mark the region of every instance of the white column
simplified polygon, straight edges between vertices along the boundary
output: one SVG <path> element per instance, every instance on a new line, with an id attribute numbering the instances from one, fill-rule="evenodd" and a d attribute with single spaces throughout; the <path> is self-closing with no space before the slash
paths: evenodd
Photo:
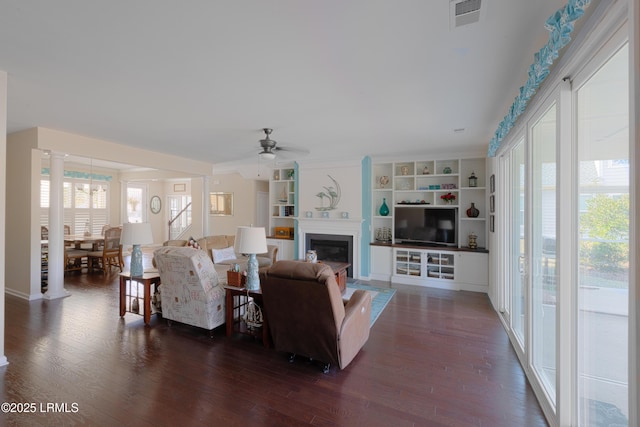
<path id="1" fill-rule="evenodd" d="M 71 294 L 64 289 L 64 219 L 63 215 L 64 211 L 63 196 L 64 166 L 64 154 L 52 152 L 50 155 L 50 191 L 49 226 L 48 237 L 49 241 L 48 254 L 48 289 L 44 296 L 45 299 L 55 299 L 65 297 Z"/>
<path id="2" fill-rule="evenodd" d="M 210 195 L 209 197 L 210 189 L 210 176 L 203 176 L 203 180 L 202 189 L 204 199 L 202 204 L 203 208 L 202 216 L 203 220 L 202 228 L 203 232 L 203 236 L 209 236 L 209 223 L 210 201 Z"/>

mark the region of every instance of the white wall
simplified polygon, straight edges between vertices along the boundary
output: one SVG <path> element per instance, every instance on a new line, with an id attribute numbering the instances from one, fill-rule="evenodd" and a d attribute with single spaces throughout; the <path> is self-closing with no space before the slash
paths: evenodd
<path id="1" fill-rule="evenodd" d="M 232 192 L 234 197 L 233 206 L 233 216 L 208 216 L 209 226 L 209 235 L 215 235 L 222 234 L 235 235 L 238 226 L 247 226 L 253 224 L 257 224 L 257 191 L 268 191 L 268 182 L 243 178 L 239 173 L 215 174 L 210 181 L 210 192 Z"/>
<path id="2" fill-rule="evenodd" d="M 0 366 L 8 364 L 4 351 L 5 323 L 5 251 L 6 237 L 5 233 L 6 225 L 6 171 L 7 160 L 6 152 L 7 146 L 6 142 L 7 126 L 6 122 L 7 118 L 7 76 L 6 72 L 0 71 Z"/>

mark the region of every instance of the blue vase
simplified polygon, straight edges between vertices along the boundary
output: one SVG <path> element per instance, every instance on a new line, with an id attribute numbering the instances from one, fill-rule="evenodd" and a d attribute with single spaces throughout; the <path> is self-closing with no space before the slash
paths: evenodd
<path id="1" fill-rule="evenodd" d="M 386 203 L 386 198 L 383 198 L 383 201 L 381 206 L 379 210 L 379 214 L 382 216 L 388 216 L 389 214 L 389 209 Z"/>

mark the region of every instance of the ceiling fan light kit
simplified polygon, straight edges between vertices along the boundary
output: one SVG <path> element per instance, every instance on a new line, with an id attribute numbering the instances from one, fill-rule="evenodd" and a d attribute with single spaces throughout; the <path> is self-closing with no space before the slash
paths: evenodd
<path id="1" fill-rule="evenodd" d="M 265 137 L 259 141 L 262 150 L 258 154 L 259 158 L 265 160 L 272 160 L 276 159 L 276 157 L 289 152 L 289 158 L 292 155 L 303 155 L 308 154 L 309 151 L 292 148 L 286 148 L 281 146 L 277 146 L 277 141 L 270 138 L 270 136 L 273 130 L 270 128 L 262 128 L 263 132 L 265 133 Z"/>
<path id="2" fill-rule="evenodd" d="M 259 153 L 260 158 L 264 160 L 271 160 L 275 159 L 276 156 L 275 153 L 268 151 L 264 151 Z"/>

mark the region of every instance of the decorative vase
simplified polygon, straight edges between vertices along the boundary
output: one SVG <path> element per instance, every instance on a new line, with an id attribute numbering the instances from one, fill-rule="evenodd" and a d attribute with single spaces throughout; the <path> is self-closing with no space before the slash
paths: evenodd
<path id="1" fill-rule="evenodd" d="M 383 201 L 381 207 L 380 205 L 379 214 L 382 216 L 388 216 L 389 214 L 389 208 L 386 203 L 386 198 L 383 198 Z"/>
<path id="2" fill-rule="evenodd" d="M 471 203 L 471 207 L 466 210 L 466 212 L 467 216 L 471 218 L 475 218 L 479 216 L 479 210 L 476 208 L 474 203 Z"/>

